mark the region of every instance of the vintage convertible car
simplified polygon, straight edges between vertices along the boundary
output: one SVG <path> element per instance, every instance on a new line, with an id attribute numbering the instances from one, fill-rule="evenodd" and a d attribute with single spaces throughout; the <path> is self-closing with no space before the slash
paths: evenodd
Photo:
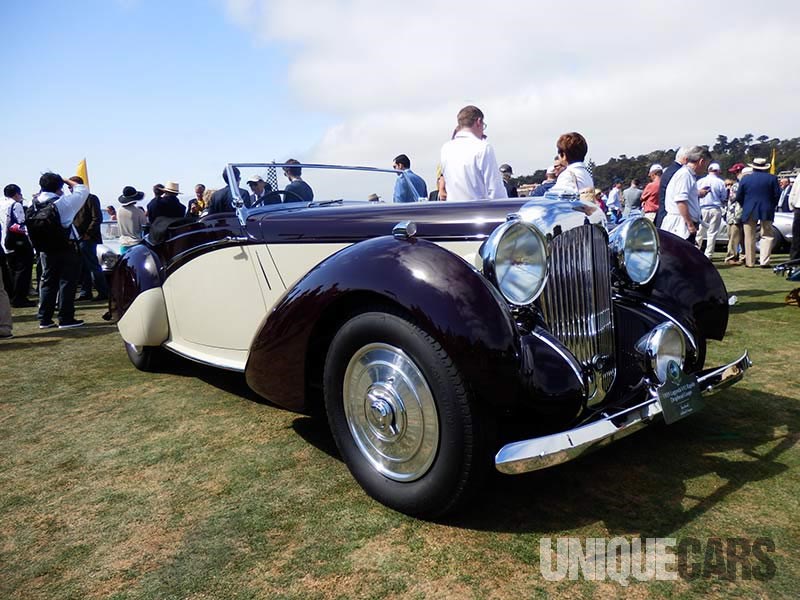
<path id="1" fill-rule="evenodd" d="M 719 274 L 695 247 L 668 233 L 658 232 L 646 218 L 631 219 L 608 235 L 600 210 L 573 197 L 460 202 L 374 203 L 361 201 L 374 191 L 390 198 L 399 172 L 361 167 L 338 168 L 337 172 L 367 177 L 369 186 L 334 184 L 330 167 L 310 176 L 316 200 L 302 203 L 285 191 L 272 192 L 269 205 L 246 208 L 234 188 L 235 211 L 172 224 L 124 254 L 112 278 L 111 308 L 131 361 L 138 369 L 156 369 L 165 350 L 207 365 L 243 372 L 250 387 L 272 403 L 293 411 L 325 413 L 343 459 L 360 485 L 378 501 L 410 515 L 434 517 L 455 508 L 479 485 L 491 462 L 503 473 L 521 473 L 562 463 L 663 418 L 669 423 L 700 408 L 702 398 L 741 379 L 750 362 L 747 352 L 729 364 L 704 369 L 707 339 L 722 339 L 728 320 L 727 293 Z M 226 173 L 232 182 L 237 169 L 268 175 L 275 166 L 266 164 L 230 164 Z"/>

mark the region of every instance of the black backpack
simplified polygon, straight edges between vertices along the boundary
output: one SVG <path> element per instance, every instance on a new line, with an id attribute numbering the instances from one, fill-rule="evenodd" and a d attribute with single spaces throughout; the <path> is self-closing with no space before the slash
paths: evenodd
<path id="1" fill-rule="evenodd" d="M 70 249 L 69 228 L 62 227 L 59 213 L 53 199 L 42 202 L 34 201 L 32 205 L 26 209 L 26 225 L 29 237 L 33 246 L 38 252 L 53 253 L 66 251 Z"/>

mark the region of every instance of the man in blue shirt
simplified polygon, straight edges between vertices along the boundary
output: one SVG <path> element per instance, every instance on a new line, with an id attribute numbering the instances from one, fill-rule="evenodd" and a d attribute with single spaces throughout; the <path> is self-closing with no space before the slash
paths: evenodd
<path id="1" fill-rule="evenodd" d="M 410 160 L 407 155 L 401 154 L 394 159 L 393 168 L 403 173 L 402 175 L 398 175 L 395 185 L 393 196 L 393 202 L 400 203 L 417 202 L 421 198 L 427 198 L 428 194 L 426 185 L 423 179 L 418 175 L 412 172 L 410 168 Z"/>

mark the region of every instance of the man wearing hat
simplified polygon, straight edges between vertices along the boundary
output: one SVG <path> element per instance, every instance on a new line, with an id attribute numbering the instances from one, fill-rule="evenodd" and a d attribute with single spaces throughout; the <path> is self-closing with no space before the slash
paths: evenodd
<path id="1" fill-rule="evenodd" d="M 508 164 L 502 164 L 499 168 L 503 181 L 504 186 L 506 190 L 507 196 L 510 198 L 514 198 L 518 197 L 518 191 L 516 187 L 510 181 L 513 174 L 512 167 Z"/>
<path id="2" fill-rule="evenodd" d="M 701 219 L 697 235 L 697 245 L 701 249 L 703 240 L 706 239 L 705 256 L 712 261 L 716 240 L 720 231 L 722 219 L 722 210 L 727 197 L 727 189 L 723 180 L 719 177 L 720 165 L 716 162 L 709 165 L 707 175 L 698 180 L 697 184 L 698 192 L 706 189 L 706 194 L 700 198 Z"/>
<path id="3" fill-rule="evenodd" d="M 136 190 L 133 186 L 125 186 L 118 200 L 121 205 L 118 215 L 118 223 L 120 234 L 120 254 L 123 255 L 130 247 L 139 243 L 143 236 L 143 230 L 148 222 L 143 210 L 135 204 L 144 197 L 144 193 Z"/>
<path id="4" fill-rule="evenodd" d="M 645 217 L 654 222 L 659 206 L 659 190 L 661 178 L 663 171 L 661 164 L 652 164 L 649 170 L 648 176 L 651 181 L 645 186 L 641 197 L 642 207 Z"/>
<path id="5" fill-rule="evenodd" d="M 250 206 L 253 207 L 269 204 L 274 204 L 281 203 L 281 198 L 278 194 L 273 195 L 271 200 L 265 201 L 266 196 L 272 191 L 271 187 L 261 176 L 256 174 L 250 177 L 247 181 L 247 183 L 251 190 L 250 199 Z"/>
<path id="6" fill-rule="evenodd" d="M 742 220 L 744 231 L 745 266 L 751 268 L 755 266 L 756 226 L 760 222 L 761 227 L 760 256 L 760 266 L 768 269 L 771 256 L 773 233 L 772 225 L 776 206 L 780 195 L 780 189 L 777 177 L 769 173 L 770 164 L 765 158 L 756 158 L 748 165 L 753 169 L 752 173 L 740 181 L 735 200 L 742 206 Z"/>
<path id="7" fill-rule="evenodd" d="M 178 199 L 178 195 L 180 191 L 178 183 L 169 181 L 163 187 L 163 196 L 155 198 L 148 204 L 147 211 L 148 220 L 152 225 L 158 217 L 179 218 L 184 217 L 186 213 L 185 208 Z"/>
<path id="8" fill-rule="evenodd" d="M 552 188 L 556 184 L 557 175 L 555 166 L 550 166 L 546 171 L 545 180 L 531 192 L 530 196 L 535 197 L 544 196 L 546 192 Z"/>

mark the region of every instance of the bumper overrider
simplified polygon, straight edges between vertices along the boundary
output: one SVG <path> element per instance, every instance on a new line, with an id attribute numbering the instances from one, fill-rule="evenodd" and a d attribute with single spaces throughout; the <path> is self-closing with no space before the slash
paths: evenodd
<path id="1" fill-rule="evenodd" d="M 692 374 L 683 373 L 680 367 L 674 362 L 669 367 L 669 375 L 661 385 L 648 385 L 647 400 L 609 415 L 605 413 L 598 419 L 570 430 L 532 439 L 510 443 L 502 447 L 495 457 L 496 468 L 503 473 L 516 474 L 542 469 L 569 461 L 589 451 L 608 444 L 640 429 L 661 418 L 670 423 L 694 412 L 702 406 L 702 398 L 710 396 L 734 384 L 742 379 L 746 370 L 753 364 L 746 350 L 739 359 L 726 365 Z"/>

